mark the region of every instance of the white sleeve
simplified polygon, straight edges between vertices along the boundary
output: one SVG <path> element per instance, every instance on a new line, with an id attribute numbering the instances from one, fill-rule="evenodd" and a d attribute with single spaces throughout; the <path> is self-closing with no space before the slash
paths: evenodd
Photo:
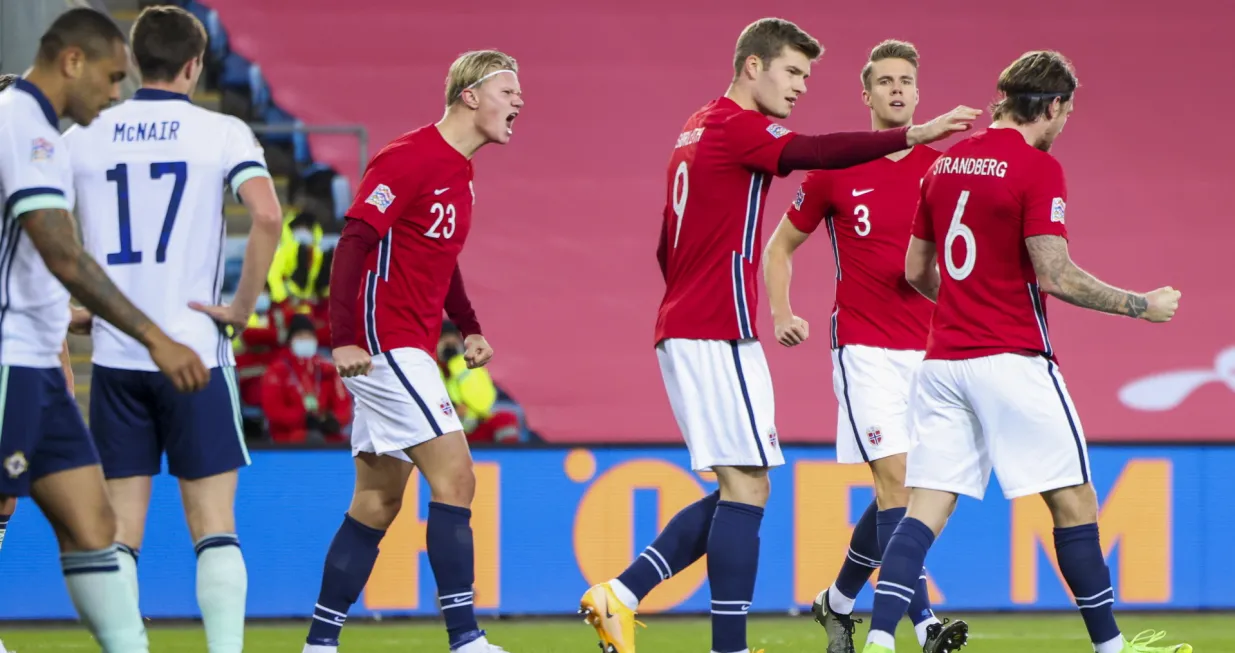
<path id="1" fill-rule="evenodd" d="M 264 151 L 250 127 L 238 118 L 227 116 L 225 120 L 225 135 L 224 158 L 225 182 L 236 195 L 239 188 L 244 182 L 257 177 L 270 177 L 264 156 Z"/>
<path id="2" fill-rule="evenodd" d="M 72 210 L 68 198 L 72 180 L 65 171 L 72 169 L 67 160 L 69 153 L 59 133 L 45 123 L 40 125 L 7 125 L 0 129 L 0 184 L 6 197 L 3 219 L 14 218 L 31 211 L 49 209 Z"/>

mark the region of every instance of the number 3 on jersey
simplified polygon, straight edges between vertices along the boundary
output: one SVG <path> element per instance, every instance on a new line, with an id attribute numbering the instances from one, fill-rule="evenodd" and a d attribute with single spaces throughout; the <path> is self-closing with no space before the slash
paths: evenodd
<path id="1" fill-rule="evenodd" d="M 107 255 L 106 260 L 108 265 L 136 264 L 142 262 L 142 253 L 133 249 L 131 229 L 128 165 L 122 163 L 106 172 L 107 181 L 115 183 L 117 188 L 119 239 L 119 251 Z M 155 181 L 169 174 L 174 177 L 172 189 L 164 218 L 155 256 L 155 263 L 164 263 L 170 237 L 185 188 L 187 179 L 187 163 L 183 161 L 151 163 L 149 169 L 150 178 Z"/>
<path id="2" fill-rule="evenodd" d="M 455 232 L 456 220 L 456 210 L 453 204 L 443 205 L 441 202 L 432 204 L 431 211 L 435 216 L 435 220 L 425 235 L 430 238 L 451 238 Z M 442 225 L 443 221 L 447 222 L 443 229 Z"/>
<path id="3" fill-rule="evenodd" d="M 962 218 L 970 192 L 966 190 L 961 192 L 947 232 L 944 244 L 944 258 L 949 276 L 958 281 L 965 280 L 972 272 L 976 262 L 976 252 L 977 244 L 973 231 L 966 225 L 962 224 Z M 958 238 L 964 242 L 965 248 L 964 260 L 959 265 L 954 261 L 953 244 Z"/>

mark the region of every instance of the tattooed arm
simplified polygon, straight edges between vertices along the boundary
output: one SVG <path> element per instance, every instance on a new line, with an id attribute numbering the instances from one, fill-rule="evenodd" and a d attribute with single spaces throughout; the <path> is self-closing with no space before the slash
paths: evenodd
<path id="1" fill-rule="evenodd" d="M 937 301 L 940 282 L 940 274 L 938 269 L 936 243 L 912 236 L 906 255 L 906 281 L 921 294 L 932 301 Z"/>
<path id="2" fill-rule="evenodd" d="M 1043 235 L 1027 237 L 1025 242 L 1036 272 L 1040 288 L 1045 292 L 1061 300 L 1074 305 L 1106 313 L 1141 318 L 1149 307 L 1149 301 L 1145 295 L 1109 286 L 1078 267 L 1071 261 L 1066 240 L 1059 236 Z"/>
<path id="3" fill-rule="evenodd" d="M 44 260 L 49 270 L 84 307 L 148 347 L 168 338 L 150 319 L 130 302 L 113 283 L 107 274 L 83 248 L 77 234 L 76 223 L 72 215 L 62 209 L 44 209 L 24 213 L 19 217 L 22 228 Z"/>

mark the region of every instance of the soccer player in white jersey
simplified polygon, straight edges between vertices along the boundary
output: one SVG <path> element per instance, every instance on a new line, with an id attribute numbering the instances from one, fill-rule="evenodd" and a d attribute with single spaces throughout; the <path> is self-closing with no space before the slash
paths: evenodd
<path id="1" fill-rule="evenodd" d="M 163 6 L 144 9 L 133 26 L 130 43 L 144 83 L 132 99 L 105 111 L 91 126 L 71 129 L 64 137 L 71 151 L 85 244 L 113 278 L 155 322 L 194 348 L 210 370 L 210 380 L 204 391 L 190 395 L 176 394 L 137 341 L 104 320 L 95 320 L 90 422 L 117 515 L 122 567 L 133 585 L 154 475 L 160 472 L 164 452 L 170 473 L 179 479 L 181 495 L 197 556 L 197 593 L 210 653 L 238 653 L 242 650 L 247 575 L 235 528 L 234 505 L 238 469 L 250 463 L 241 425 L 239 394 L 227 327 L 242 328 L 253 311 L 277 245 L 281 227 L 281 209 L 260 148 L 251 129 L 240 120 L 192 105 L 189 96 L 201 75 L 207 36 L 202 23 L 182 8 Z M 229 185 L 248 209 L 252 220 L 242 275 L 232 304 L 222 306 L 223 246 L 226 235 L 221 188 Z"/>
<path id="2" fill-rule="evenodd" d="M 1028 52 L 1002 71 L 997 87 L 1003 98 L 993 106 L 993 125 L 948 149 L 925 176 L 905 262 L 906 281 L 936 303 L 924 360 L 916 376 L 910 401 L 913 439 L 907 462 L 906 485 L 912 489 L 907 514 L 897 527 L 885 550 L 865 653 L 891 653 L 895 648 L 894 631 L 908 604 L 928 551 L 954 511 L 959 494 L 981 500 L 993 469 L 1008 500 L 1040 494 L 1052 515 L 1057 568 L 1076 602 L 1096 653 L 1192 653 L 1190 644 L 1160 645 L 1165 633 L 1146 631 L 1127 642 L 1113 617 L 1114 592 L 1099 536 L 1098 508 L 1083 430 L 1057 363 L 1045 311 L 1046 295 L 1092 310 L 1161 323 L 1173 318 L 1181 294 L 1168 286 L 1142 294 L 1109 286 L 1076 266 L 1069 256 L 1064 171 L 1049 150 L 1069 119 L 1078 82 L 1071 64 L 1058 52 Z"/>
<path id="3" fill-rule="evenodd" d="M 142 342 L 159 369 L 172 378 L 178 391 L 195 391 L 205 386 L 209 376 L 199 357 L 189 348 L 174 341 L 121 293 L 94 259 L 82 248 L 72 211 L 74 200 L 70 155 L 57 127 L 62 116 L 87 125 L 116 98 L 128 64 L 124 37 L 109 17 L 88 9 L 73 9 L 58 17 L 42 37 L 35 64 L 28 75 L 0 94 L 0 192 L 5 206 L 0 232 L 0 388 L 0 499 L 31 495 L 51 523 L 58 538 L 68 591 L 78 612 L 106 653 L 143 653 L 149 646 L 135 596 L 120 570 L 115 546 L 116 520 L 108 496 L 97 454 L 76 404 L 67 392 L 59 358 L 70 319 L 69 293 L 90 310 Z"/>

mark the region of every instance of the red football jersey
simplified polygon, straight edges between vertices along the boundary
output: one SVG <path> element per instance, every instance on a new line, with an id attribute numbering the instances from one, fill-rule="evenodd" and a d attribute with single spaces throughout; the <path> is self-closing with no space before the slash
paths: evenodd
<path id="1" fill-rule="evenodd" d="M 847 169 L 810 171 L 785 215 L 798 230 L 809 233 L 825 222 L 836 262 L 836 296 L 831 321 L 831 341 L 833 349 L 850 344 L 901 350 L 925 350 L 933 304 L 905 281 L 905 257 L 923 177 L 940 153 L 928 146 L 917 146 L 897 162 L 886 157 Z"/>
<path id="2" fill-rule="evenodd" d="M 448 144 L 433 124 L 402 135 L 383 148 L 368 165 L 348 217 L 365 221 L 383 237 L 377 249 L 369 256 L 360 294 L 356 325 L 362 345 L 372 354 L 408 347 L 424 350 L 434 357 L 442 326 L 445 298 L 457 260 L 470 229 L 474 201 L 473 166 L 469 160 Z"/>
<path id="3" fill-rule="evenodd" d="M 1024 241 L 1027 237 L 1041 235 L 1067 236 L 1065 224 L 1066 187 L 1062 167 L 1054 157 L 1029 145 L 1018 131 L 1011 129 L 986 129 L 946 150 L 925 177 L 914 227 L 914 236 L 937 243 L 941 286 L 928 340 L 927 359 L 968 359 L 1010 352 L 1055 355 L 1048 335 L 1045 301 Z"/>
<path id="4" fill-rule="evenodd" d="M 656 343 L 667 338 L 734 340 L 756 338 L 757 285 L 762 249 L 761 221 L 772 176 L 779 175 L 779 156 L 793 133 L 757 111 L 743 109 L 724 96 L 708 104 L 690 117 L 678 138 L 668 166 L 668 184 L 662 236 L 666 249 L 663 261 L 666 285 L 655 329 Z"/>

